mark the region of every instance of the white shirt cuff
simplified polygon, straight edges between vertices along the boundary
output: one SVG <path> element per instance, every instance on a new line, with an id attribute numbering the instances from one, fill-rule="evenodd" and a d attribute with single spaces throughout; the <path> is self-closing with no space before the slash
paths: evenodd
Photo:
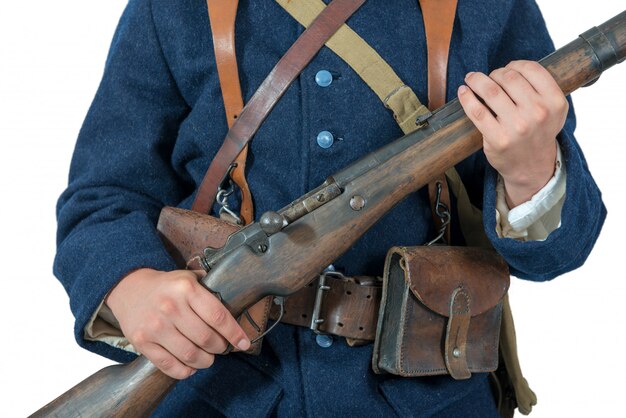
<path id="1" fill-rule="evenodd" d="M 549 234 L 560 226 L 561 209 L 565 198 L 566 184 L 566 171 L 562 159 L 561 149 L 557 146 L 557 156 L 554 177 L 528 201 L 512 209 L 506 203 L 503 178 L 499 177 L 496 189 L 497 198 L 496 205 L 497 232 L 500 237 L 512 238 L 525 241 L 534 240 L 545 240 Z"/>
<path id="2" fill-rule="evenodd" d="M 139 354 L 128 340 L 124 336 L 117 320 L 108 306 L 102 301 L 100 305 L 84 328 L 84 339 L 90 341 L 98 341 L 106 343 L 114 347 L 137 354 Z"/>

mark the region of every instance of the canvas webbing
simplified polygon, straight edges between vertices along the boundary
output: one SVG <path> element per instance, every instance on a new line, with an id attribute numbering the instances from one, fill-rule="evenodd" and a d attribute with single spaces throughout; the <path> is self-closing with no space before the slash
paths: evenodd
<path id="1" fill-rule="evenodd" d="M 532 412 L 533 406 L 537 404 L 537 396 L 531 388 L 521 369 L 517 347 L 515 327 L 509 300 L 508 292 L 503 299 L 502 320 L 500 333 L 499 346 L 501 357 L 512 385 L 514 389 L 517 407 L 520 413 L 524 415 L 528 415 Z"/>
<path id="2" fill-rule="evenodd" d="M 377 52 L 345 23 L 327 42 L 326 46 L 346 62 L 363 80 L 392 112 L 396 121 L 404 133 L 407 134 L 415 130 L 417 117 L 428 112 L 428 108 L 421 103 L 411 88 L 405 85 L 389 65 Z M 276 0 L 282 7 L 304 27 L 308 27 L 315 18 L 326 6 L 322 0 Z"/>
<path id="3" fill-rule="evenodd" d="M 467 191 L 463 184 L 459 174 L 456 169 L 453 168 L 446 171 L 446 177 L 448 181 L 449 187 L 452 193 L 457 199 L 456 205 L 459 218 L 461 231 L 465 239 L 466 245 L 485 248 L 493 248 L 484 231 L 482 217 L 482 211 L 474 206 L 471 202 Z"/>
<path id="4" fill-rule="evenodd" d="M 456 0 L 419 0 L 423 15 L 428 46 L 428 88 L 429 106 L 437 108 L 445 103 L 446 88 L 445 83 L 440 81 L 446 79 L 449 46 L 452 32 L 446 25 L 452 25 L 455 16 Z M 507 372 L 515 393 L 515 400 L 520 413 L 528 415 L 538 400 L 523 375 L 519 361 L 514 323 L 507 293 L 503 301 L 503 307 L 499 350 Z M 457 198 L 457 212 L 460 220 L 459 224 L 467 245 L 488 248 L 492 246 L 484 231 L 482 219 L 482 212 L 471 204 L 468 194 L 457 171 L 452 168 L 445 172 L 449 187 Z M 500 413 L 504 416 L 511 414 L 510 405 L 499 405 Z M 429 187 L 430 195 L 434 192 L 432 182 Z"/>

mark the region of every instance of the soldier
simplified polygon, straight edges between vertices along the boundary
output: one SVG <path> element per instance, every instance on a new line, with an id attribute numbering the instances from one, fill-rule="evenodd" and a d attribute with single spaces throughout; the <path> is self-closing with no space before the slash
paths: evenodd
<path id="1" fill-rule="evenodd" d="M 139 351 L 168 375 L 182 380 L 154 414 L 158 416 L 251 416 L 429 415 L 475 417 L 498 416 L 485 374 L 458 382 L 447 376 L 408 378 L 375 375 L 370 369 L 371 345 L 352 347 L 336 337 L 320 341 L 309 329 L 281 323 L 266 337 L 260 357 L 235 354 L 215 359 L 230 344 L 244 351 L 251 345 L 247 336 L 218 300 L 199 284 L 195 273 L 178 269 L 158 238 L 154 227 L 161 207 L 168 205 L 189 208 L 208 166 L 223 141 L 227 128 L 208 26 L 206 3 L 197 0 L 181 2 L 131 0 L 120 22 L 99 89 L 80 134 L 73 159 L 69 185 L 58 202 L 59 243 L 54 272 L 69 291 L 80 345 L 118 361 L 128 361 Z M 474 204 L 483 208 L 486 235 L 518 278 L 548 280 L 582 264 L 599 234 L 606 212 L 573 134 L 574 117 L 557 85 L 542 67 L 529 61 L 545 56 L 554 49 L 536 4 L 531 0 L 458 3 L 450 50 L 447 97 L 458 96 L 467 114 L 484 136 L 484 149 L 456 166 Z M 277 105 L 252 141 L 247 175 L 258 213 L 279 208 L 321 183 L 329 175 L 402 134 L 392 117 L 352 68 L 326 48 L 321 50 Z M 346 22 L 377 51 L 424 102 L 427 95 L 426 46 L 422 18 L 418 2 L 370 0 Z M 257 2 L 239 5 L 236 38 L 244 98 L 248 99 L 302 30 L 299 24 L 275 2 Z M 404 200 L 333 265 L 347 275 L 381 275 L 386 250 L 394 245 L 418 245 L 431 239 L 434 232 L 427 193 L 422 191 Z M 457 225 L 452 227 L 453 241 L 463 242 Z"/>

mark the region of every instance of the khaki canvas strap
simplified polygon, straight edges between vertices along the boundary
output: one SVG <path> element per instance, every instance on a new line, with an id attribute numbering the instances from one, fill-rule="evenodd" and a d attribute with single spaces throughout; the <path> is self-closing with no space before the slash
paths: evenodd
<path id="1" fill-rule="evenodd" d="M 326 46 L 347 63 L 373 91 L 384 104 L 388 108 L 392 111 L 396 121 L 405 134 L 412 132 L 416 129 L 415 121 L 418 116 L 428 113 L 428 109 L 419 100 L 411 88 L 405 85 L 389 65 L 369 44 L 348 26 L 345 24 L 326 42 Z M 305 27 L 309 27 L 317 15 L 323 11 L 327 6 L 322 0 L 276 0 L 292 17 Z"/>
<path id="2" fill-rule="evenodd" d="M 247 145 L 276 103 L 295 79 L 325 43 L 350 16 L 363 4 L 366 0 L 334 0 L 315 20 L 311 25 L 295 42 L 272 70 L 244 108 L 236 121 L 229 130 L 223 143 L 212 161 L 206 174 L 198 190 L 192 209 L 202 213 L 209 213 L 215 199 L 219 186 L 227 174 L 231 165 L 242 150 Z"/>
<path id="3" fill-rule="evenodd" d="M 482 217 L 482 211 L 471 204 L 467 191 L 463 184 L 459 174 L 455 169 L 446 170 L 446 176 L 450 190 L 457 199 L 456 203 L 461 231 L 465 239 L 466 245 L 484 248 L 492 248 L 491 244 L 484 231 Z"/>
<path id="4" fill-rule="evenodd" d="M 238 0 L 207 0 L 207 5 L 211 28 L 216 65 L 225 109 L 227 124 L 230 129 L 243 109 L 243 100 L 241 91 L 235 47 L 235 24 Z M 249 187 L 245 178 L 245 168 L 248 149 L 246 145 L 237 157 L 230 175 L 241 191 L 241 205 L 240 214 L 244 224 L 252 223 L 254 210 L 252 198 Z"/>

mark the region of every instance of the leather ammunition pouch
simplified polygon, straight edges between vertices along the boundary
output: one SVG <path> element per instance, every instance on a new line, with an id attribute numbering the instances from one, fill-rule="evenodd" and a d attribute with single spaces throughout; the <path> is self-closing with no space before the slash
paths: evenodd
<path id="1" fill-rule="evenodd" d="M 386 259 L 381 302 L 373 353 L 372 366 L 376 373 L 386 372 L 406 377 L 445 374 L 449 374 L 456 379 L 468 379 L 472 372 L 490 372 L 496 370 L 498 363 L 498 344 L 502 311 L 502 302 L 509 286 L 509 277 L 507 264 L 495 251 L 469 247 L 421 246 L 417 247 L 395 247 L 390 250 Z"/>

